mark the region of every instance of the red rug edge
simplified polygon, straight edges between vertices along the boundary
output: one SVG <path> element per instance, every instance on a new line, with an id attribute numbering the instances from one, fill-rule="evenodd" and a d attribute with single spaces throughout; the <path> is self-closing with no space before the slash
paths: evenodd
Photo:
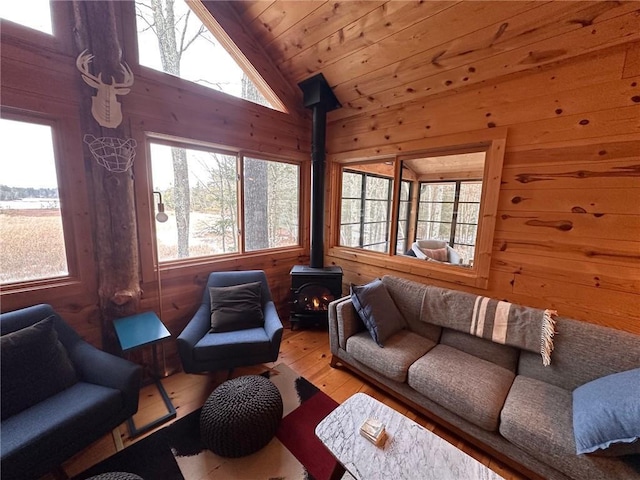
<path id="1" fill-rule="evenodd" d="M 339 404 L 321 391 L 302 404 L 283 419 L 276 435 L 281 442 L 306 468 L 310 475 L 319 480 L 329 480 L 338 462 L 315 434 L 315 429 L 319 422 L 335 409 Z"/>

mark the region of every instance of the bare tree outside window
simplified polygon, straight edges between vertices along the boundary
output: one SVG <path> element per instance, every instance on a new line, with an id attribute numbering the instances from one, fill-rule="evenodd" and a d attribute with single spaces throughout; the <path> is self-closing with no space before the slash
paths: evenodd
<path id="1" fill-rule="evenodd" d="M 140 60 L 142 64 L 251 101 L 268 107 L 272 107 L 251 81 L 217 42 L 183 0 L 136 0 Z M 190 245 L 191 199 L 193 195 L 190 191 L 188 163 L 184 149 L 174 147 L 171 151 L 174 181 L 171 195 L 174 206 L 178 240 L 178 258 L 190 257 Z M 245 172 L 255 182 L 250 194 L 255 197 L 253 203 L 262 207 L 252 210 L 246 239 L 253 249 L 265 248 L 268 243 L 268 234 L 266 230 L 266 170 L 259 164 L 251 164 Z M 187 51 L 199 53 L 198 62 L 188 61 Z M 237 220 L 226 217 L 226 222 L 237 225 Z M 230 202 L 224 206 L 225 211 L 233 210 Z M 235 244 L 237 238 L 232 232 L 233 240 L 229 239 Z M 226 201 L 233 202 L 238 200 L 226 197 Z M 199 52 L 208 47 L 205 55 Z M 229 181 L 220 177 L 219 182 Z M 204 57 L 209 61 L 203 62 Z"/>

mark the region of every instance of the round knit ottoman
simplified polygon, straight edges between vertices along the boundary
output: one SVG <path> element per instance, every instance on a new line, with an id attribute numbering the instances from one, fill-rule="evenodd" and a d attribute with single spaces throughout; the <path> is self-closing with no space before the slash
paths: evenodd
<path id="1" fill-rule="evenodd" d="M 109 472 L 90 477 L 90 478 L 86 480 L 143 480 L 142 477 L 135 474 L 124 472 Z"/>
<path id="2" fill-rule="evenodd" d="M 283 414 L 283 403 L 277 387 L 269 380 L 261 376 L 249 375 L 226 381 L 213 391 L 202 408 L 200 418 L 200 433 L 203 444 L 215 454 L 225 457 L 239 457 L 251 454 L 265 446 L 275 435 Z"/>

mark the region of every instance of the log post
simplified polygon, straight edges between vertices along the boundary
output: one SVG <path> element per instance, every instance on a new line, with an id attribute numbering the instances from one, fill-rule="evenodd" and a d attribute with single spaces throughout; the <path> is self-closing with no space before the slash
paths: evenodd
<path id="1" fill-rule="evenodd" d="M 98 164 L 85 143 L 84 147 L 85 167 L 91 188 L 90 197 L 93 215 L 92 221 L 98 280 L 98 290 L 103 349 L 113 352 L 119 350 L 112 324 L 113 320 L 137 312 L 141 296 L 137 223 L 135 211 L 133 174 L 131 170 L 120 173 L 111 172 Z M 95 56 L 90 65 L 95 76 L 101 73 L 105 83 L 111 83 L 112 78 L 119 82 L 123 80 L 120 65 L 123 60 L 114 10 L 119 2 L 105 1 L 89 1 L 73 0 L 72 5 L 74 16 L 74 40 L 77 55 L 86 50 Z M 90 134 L 96 137 L 115 137 L 123 139 L 130 137 L 126 117 L 117 128 L 101 127 L 92 116 L 91 110 L 92 100 L 95 90 L 84 83 L 78 71 L 78 87 L 82 97 L 81 110 L 81 125 L 83 135 Z M 121 102 L 126 97 L 118 97 Z"/>

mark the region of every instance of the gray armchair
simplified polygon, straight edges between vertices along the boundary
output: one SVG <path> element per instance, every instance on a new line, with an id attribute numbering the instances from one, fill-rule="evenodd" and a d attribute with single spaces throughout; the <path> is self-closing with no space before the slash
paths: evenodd
<path id="1" fill-rule="evenodd" d="M 461 259 L 459 255 L 446 241 L 434 240 L 418 240 L 412 244 L 412 253 L 418 258 L 423 259 L 427 259 L 427 256 L 422 251 L 422 249 L 437 249 L 446 248 L 447 252 L 447 263 L 449 263 L 457 265 L 461 263 Z"/>
<path id="2" fill-rule="evenodd" d="M 124 359 L 99 350 L 83 340 L 49 305 L 41 304 L 0 315 L 0 333 L 3 339 L 2 400 L 3 409 L 0 442 L 2 479 L 37 478 L 59 466 L 66 460 L 122 423 L 137 411 L 141 376 L 141 367 Z M 60 368 L 71 369 L 71 381 L 53 386 L 53 393 L 45 391 L 53 384 L 60 381 L 59 375 L 51 372 L 61 372 Z M 34 338 L 37 343 L 46 347 L 41 349 L 33 347 Z M 61 368 L 52 364 L 65 364 Z"/>
<path id="3" fill-rule="evenodd" d="M 260 270 L 247 271 L 215 272 L 210 274 L 203 294 L 202 303 L 198 310 L 177 339 L 177 344 L 184 371 L 188 373 L 231 369 L 240 366 L 247 366 L 274 361 L 278 358 L 283 328 L 271 296 L 265 273 Z M 209 333 L 211 326 L 211 310 L 210 287 L 223 287 L 243 284 L 253 282 L 261 282 L 261 299 L 265 326 L 218 333 Z"/>

